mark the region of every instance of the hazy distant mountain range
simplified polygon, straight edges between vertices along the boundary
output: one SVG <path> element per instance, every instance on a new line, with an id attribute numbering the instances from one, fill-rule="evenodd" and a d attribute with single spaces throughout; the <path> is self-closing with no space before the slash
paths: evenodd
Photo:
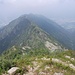
<path id="1" fill-rule="evenodd" d="M 65 22 L 67 23 L 63 23 L 61 26 L 65 28 L 67 30 L 72 33 L 75 31 L 75 22 Z"/>

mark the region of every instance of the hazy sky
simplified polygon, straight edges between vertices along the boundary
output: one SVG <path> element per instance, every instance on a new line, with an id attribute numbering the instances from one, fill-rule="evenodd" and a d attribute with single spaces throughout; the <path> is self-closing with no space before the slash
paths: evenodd
<path id="1" fill-rule="evenodd" d="M 7 23 L 13 19 L 14 19 L 20 16 L 21 15 L 29 13 L 40 14 L 47 16 L 49 18 L 54 18 L 58 19 L 61 18 L 61 19 L 65 18 L 69 19 L 70 18 L 75 18 L 75 0 L 0 0 L 0 24 L 3 23 Z"/>

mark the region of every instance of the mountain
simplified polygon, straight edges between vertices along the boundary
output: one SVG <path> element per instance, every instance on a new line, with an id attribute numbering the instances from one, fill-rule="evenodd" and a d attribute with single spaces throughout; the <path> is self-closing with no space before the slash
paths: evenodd
<path id="1" fill-rule="evenodd" d="M 72 30 L 74 31 L 70 32 L 71 37 L 69 38 L 71 38 L 72 46 L 73 50 L 75 50 L 75 30 Z"/>
<path id="2" fill-rule="evenodd" d="M 30 74 L 35 75 L 60 75 L 75 75 L 75 51 L 66 49 L 63 48 L 67 47 L 65 48 L 70 48 L 72 47 L 72 43 L 70 43 L 71 39 L 70 41 L 69 35 L 66 31 L 66 30 L 61 27 L 56 23 L 50 20 L 43 16 L 39 15 L 27 14 L 29 15 L 24 15 L 16 19 L 11 22 L 6 26 L 0 29 L 0 62 L 0 75 L 32 75 Z"/>
<path id="3" fill-rule="evenodd" d="M 72 49 L 75 50 L 75 22 L 66 22 L 61 25 L 64 29 L 66 29 L 69 34 L 69 36 L 71 41 Z"/>
<path id="4" fill-rule="evenodd" d="M 59 51 L 61 50 L 56 50 L 52 52 L 48 50 L 42 49 L 26 50 L 24 50 L 20 48 L 13 46 L 13 47 L 9 49 L 2 53 L 2 55 L 0 57 L 0 75 L 32 75 L 30 74 L 35 75 L 51 75 L 49 74 L 54 75 L 75 75 L 75 51 L 73 50 L 63 50 Z"/>
<path id="5" fill-rule="evenodd" d="M 61 26 L 67 30 L 71 33 L 73 33 L 75 30 L 75 22 L 66 22 L 65 24 L 64 22 Z"/>
<path id="6" fill-rule="evenodd" d="M 12 46 L 16 46 L 23 49 L 39 49 L 39 48 L 51 50 L 52 49 L 53 50 L 57 49 L 61 49 L 61 47 L 57 41 L 51 36 L 49 34 L 39 27 L 38 26 L 38 25 L 25 17 L 20 17 L 18 18 L 13 21 L 9 23 L 10 24 L 6 26 L 0 30 L 0 53 L 4 52 L 3 51 L 8 49 L 12 47 Z"/>
<path id="7" fill-rule="evenodd" d="M 69 36 L 71 35 L 66 31 L 68 30 L 66 30 L 60 26 L 55 22 L 41 15 L 27 14 L 29 15 L 24 15 L 19 18 L 26 18 L 38 25 L 40 28 L 47 32 L 47 33 L 58 41 L 64 46 L 69 49 L 73 49 L 72 48 L 71 38 Z"/>

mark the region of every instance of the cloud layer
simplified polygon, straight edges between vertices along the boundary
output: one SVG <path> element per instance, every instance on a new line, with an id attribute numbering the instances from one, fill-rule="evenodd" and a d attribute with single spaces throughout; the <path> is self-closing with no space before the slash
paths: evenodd
<path id="1" fill-rule="evenodd" d="M 21 15 L 26 13 L 30 13 L 41 14 L 46 16 L 50 18 L 75 18 L 74 16 L 75 10 L 75 1 L 73 0 L 0 0 L 0 16 L 2 21 L 6 21 L 6 22 L 11 20 Z"/>

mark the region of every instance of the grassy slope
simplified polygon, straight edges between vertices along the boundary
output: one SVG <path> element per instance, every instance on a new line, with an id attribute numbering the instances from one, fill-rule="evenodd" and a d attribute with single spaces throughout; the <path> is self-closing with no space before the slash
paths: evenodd
<path id="1" fill-rule="evenodd" d="M 3 73 L 9 69 L 14 66 L 20 67 L 21 70 L 19 71 L 22 75 L 22 73 L 26 73 L 28 71 L 27 66 L 30 65 L 30 66 L 35 68 L 34 64 L 33 63 L 33 62 L 37 62 L 38 63 L 36 64 L 41 66 L 35 71 L 36 73 L 40 75 L 39 72 L 40 74 L 40 71 L 49 73 L 53 75 L 53 73 L 57 72 L 61 72 L 65 74 L 63 75 L 75 75 L 75 71 L 70 68 L 65 66 L 61 64 L 52 62 L 52 60 L 47 60 L 49 61 L 40 59 L 44 57 L 48 59 L 51 58 L 49 59 L 56 58 L 61 59 L 63 62 L 68 61 L 72 64 L 75 65 L 75 60 L 73 61 L 72 61 L 69 59 L 65 58 L 65 55 L 67 55 L 73 58 L 75 58 L 75 51 L 69 51 L 71 50 L 66 51 L 62 51 L 58 52 L 59 51 L 54 52 L 50 52 L 47 50 L 40 49 L 38 50 L 27 50 L 24 52 L 23 52 L 19 49 L 15 47 L 15 51 L 12 47 L 10 52 L 10 50 L 9 50 L 3 53 L 0 58 L 0 73 Z M 51 68 L 45 69 L 45 68 L 47 66 Z M 26 68 L 24 71 L 23 68 Z"/>

